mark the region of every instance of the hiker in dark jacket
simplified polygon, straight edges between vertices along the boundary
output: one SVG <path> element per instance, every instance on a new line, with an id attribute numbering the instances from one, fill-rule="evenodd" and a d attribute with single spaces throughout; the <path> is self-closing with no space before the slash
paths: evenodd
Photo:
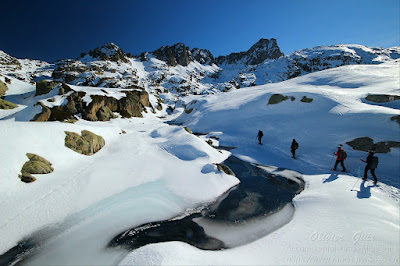
<path id="1" fill-rule="evenodd" d="M 337 159 L 333 169 L 332 170 L 336 171 L 337 169 L 337 165 L 340 163 L 343 169 L 343 172 L 346 172 L 346 169 L 344 165 L 344 160 L 346 159 L 347 155 L 345 151 L 342 147 L 342 145 L 341 144 L 338 148 L 338 151 L 335 153 L 333 154 L 337 156 Z"/>
<path id="2" fill-rule="evenodd" d="M 379 161 L 378 157 L 374 156 L 374 151 L 369 151 L 369 154 L 366 160 L 360 159 L 362 161 L 368 164 L 365 166 L 364 176 L 363 180 L 367 180 L 367 176 L 369 169 L 374 179 L 374 184 L 377 184 L 378 180 L 375 174 L 375 170 L 377 167 L 379 163 Z"/>
<path id="3" fill-rule="evenodd" d="M 262 142 L 261 142 L 263 135 L 263 133 L 260 129 L 257 136 L 259 143 L 259 145 L 262 145 Z"/>
<path id="4" fill-rule="evenodd" d="M 295 139 L 293 139 L 291 146 L 291 151 L 293 156 L 291 157 L 295 158 L 296 157 L 295 154 L 297 148 L 298 150 L 299 145 Z"/>

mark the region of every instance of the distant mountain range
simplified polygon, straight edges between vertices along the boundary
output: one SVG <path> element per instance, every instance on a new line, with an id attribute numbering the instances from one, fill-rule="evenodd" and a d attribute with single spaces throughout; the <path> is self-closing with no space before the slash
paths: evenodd
<path id="1" fill-rule="evenodd" d="M 277 43 L 277 39 L 261 39 L 248 50 L 223 56 L 215 57 L 209 50 L 196 48 L 191 49 L 181 42 L 171 46 L 164 46 L 152 52 L 147 52 L 136 56 L 125 52 L 112 42 L 101 47 L 82 53 L 79 58 L 61 60 L 51 64 L 43 61 L 24 59 L 17 59 L 0 50 L 0 74 L 32 83 L 44 79 L 50 79 L 74 85 L 130 89 L 135 88 L 144 88 L 148 91 L 155 94 L 170 93 L 181 96 L 191 94 L 205 94 L 221 92 L 251 86 L 282 81 L 310 73 L 339 66 L 355 64 L 377 64 L 400 58 L 400 47 L 386 48 L 373 48 L 360 45 L 348 45 L 344 44 L 327 46 L 322 46 L 296 51 L 288 55 L 283 55 Z"/>

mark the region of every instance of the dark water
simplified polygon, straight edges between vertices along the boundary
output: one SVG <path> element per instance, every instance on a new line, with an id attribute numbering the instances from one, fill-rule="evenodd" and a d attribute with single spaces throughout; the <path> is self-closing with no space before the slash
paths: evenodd
<path id="1" fill-rule="evenodd" d="M 115 237 L 109 244 L 110 247 L 122 247 L 132 250 L 151 243 L 156 243 L 170 241 L 181 241 L 192 245 L 200 249 L 211 250 L 218 250 L 229 247 L 221 240 L 206 234 L 206 230 L 195 221 L 200 219 L 224 224 L 228 226 L 266 217 L 280 210 L 289 203 L 291 203 L 294 196 L 303 190 L 305 184 L 298 174 L 291 179 L 288 179 L 280 175 L 269 173 L 255 165 L 245 162 L 232 155 L 224 162 L 235 174 L 239 178 L 241 182 L 216 202 L 206 207 L 198 212 L 183 218 L 150 223 L 125 231 Z"/>

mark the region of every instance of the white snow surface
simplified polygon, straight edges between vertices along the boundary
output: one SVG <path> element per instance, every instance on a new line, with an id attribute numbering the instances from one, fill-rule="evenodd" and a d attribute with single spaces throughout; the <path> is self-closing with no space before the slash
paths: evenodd
<path id="1" fill-rule="evenodd" d="M 399 203 L 386 195 L 391 190 L 387 187 L 376 188 L 369 184 L 358 182 L 354 191 L 349 191 L 357 179 L 351 176 L 341 175 L 333 182 L 323 183 L 330 177 L 329 173 L 320 175 L 304 176 L 307 183 L 307 189 L 293 199 L 296 211 L 291 222 L 265 237 L 240 247 L 219 251 L 202 251 L 182 242 L 161 243 L 148 245 L 133 252 L 118 265 L 399 265 Z"/>
<path id="2" fill-rule="evenodd" d="M 315 264 L 398 265 L 400 240 L 399 194 L 400 150 L 394 147 L 388 154 L 378 154 L 380 163 L 376 173 L 381 183 L 379 187 L 358 178 L 364 168 L 359 159 L 366 157 L 366 153 L 357 151 L 346 145 L 348 174 L 331 173 L 333 153 L 339 145 L 358 137 L 369 136 L 376 141 L 400 141 L 399 125 L 389 118 L 399 114 L 398 102 L 377 105 L 363 100 L 369 93 L 399 95 L 400 69 L 398 60 L 376 65 L 350 65 L 322 71 L 278 83 L 240 89 L 231 92 L 205 96 L 189 96 L 182 99 L 190 113 L 183 113 L 176 121 L 188 126 L 194 131 L 209 134 L 201 139 L 186 132 L 182 127 L 165 124 L 153 114 L 144 114 L 145 118 L 115 119 L 108 122 L 90 122 L 81 120 L 74 124 L 55 122 L 28 122 L 29 112 L 35 111 L 34 102 L 55 96 L 51 94 L 33 97 L 34 86 L 13 81 L 5 97 L 21 105 L 11 117 L 9 111 L 0 110 L 0 255 L 33 233 L 55 225 L 81 220 L 66 231 L 52 238 L 42 256 L 47 257 L 51 264 L 93 265 L 115 263 L 118 259 L 107 257 L 104 247 L 116 234 L 144 223 L 172 218 L 213 200 L 238 183 L 238 179 L 215 170 L 213 163 L 220 163 L 229 156 L 229 152 L 219 152 L 204 142 L 207 136 L 219 136 L 213 143 L 237 148 L 230 152 L 241 158 L 251 162 L 296 170 L 304 174 L 306 189 L 294 198 L 295 211 L 293 219 L 286 225 L 269 234 L 244 245 L 221 251 L 203 251 L 184 243 L 172 242 L 147 245 L 132 252 L 119 265 L 240 265 Z M 80 155 L 64 146 L 65 131 L 79 132 L 89 130 L 104 137 L 106 145 L 93 156 Z M 35 175 L 38 180 L 28 185 L 18 179 L 19 171 L 27 160 L 26 153 L 35 153 L 51 161 L 55 171 L 46 175 Z M 275 105 L 268 105 L 268 100 L 275 92 L 288 96 L 288 100 Z M 298 160 L 291 159 L 290 146 L 293 137 L 299 142 Z M 264 130 L 263 147 L 257 144 L 256 136 L 259 129 Z M 312 103 L 299 102 L 303 95 L 314 99 Z M 178 68 L 171 69 L 180 77 L 185 70 Z M 80 89 L 100 93 L 97 88 L 81 87 Z M 120 204 L 113 208 L 111 202 L 118 199 Z M 40 255 L 32 264 L 41 264 Z M 297 98 L 291 102 L 290 96 Z"/>
<path id="3" fill-rule="evenodd" d="M 212 172 L 205 174 L 201 172 L 204 166 L 211 163 L 219 163 L 227 158 L 228 154 L 219 152 L 200 139 L 186 132 L 183 128 L 166 125 L 151 116 L 143 119 L 117 119 L 107 123 L 93 123 L 82 121 L 72 124 L 57 122 L 17 122 L 12 119 L 1 121 L 0 126 L 2 151 L 0 155 L 0 177 L 2 185 L 0 189 L 0 232 L 1 238 L 0 253 L 4 253 L 24 237 L 48 225 L 60 222 L 69 215 L 82 210 L 97 202 L 130 188 L 157 181 L 162 181 L 161 185 L 172 194 L 183 198 L 180 206 L 174 206 L 169 213 L 170 219 L 188 208 L 213 200 L 238 182 L 237 178 L 218 172 Z M 79 133 L 85 129 L 102 136 L 105 140 L 106 146 L 93 156 L 80 155 L 64 146 L 65 130 Z M 19 171 L 27 160 L 26 153 L 36 153 L 52 163 L 55 171 L 46 175 L 36 175 L 37 181 L 27 185 L 18 179 Z M 127 134 L 120 134 L 123 129 Z M 149 199 L 155 196 L 148 195 Z"/>
<path id="4" fill-rule="evenodd" d="M 188 114 L 184 112 L 176 121 L 186 125 L 196 132 L 206 133 L 215 131 L 223 133 L 219 141 L 221 146 L 238 147 L 231 152 L 238 156 L 246 156 L 246 160 L 266 165 L 276 165 L 309 174 L 319 173 L 328 170 L 339 144 L 343 144 L 348 154 L 346 163 L 348 172 L 357 176 L 359 166 L 364 169 L 359 159 L 367 157 L 367 153 L 354 150 L 345 143 L 359 137 L 369 136 L 374 142 L 385 141 L 400 141 L 399 124 L 389 119 L 399 114 L 400 104 L 396 101 L 378 105 L 364 100 L 368 94 L 378 94 L 399 95 L 400 73 L 399 60 L 377 65 L 350 65 L 314 73 L 282 82 L 247 88 L 226 93 L 207 96 L 190 96 L 185 110 L 194 109 Z M 382 182 L 399 187 L 399 174 L 400 170 L 399 149 L 394 147 L 389 154 L 379 154 L 380 162 L 378 172 Z M 293 138 L 299 143 L 298 160 L 291 160 L 290 146 Z M 290 98 L 278 104 L 268 104 L 270 97 L 277 92 Z M 258 130 L 264 131 L 263 146 L 259 147 L 256 138 Z M 305 96 L 314 99 L 310 104 L 299 101 Z M 296 97 L 293 102 L 290 96 Z"/>
<path id="5" fill-rule="evenodd" d="M 275 165 L 292 169 L 305 173 L 306 189 L 293 199 L 296 211 L 291 222 L 267 236 L 246 245 L 222 251 L 203 251 L 179 242 L 149 245 L 136 250 L 123 260 L 119 265 L 337 265 L 398 265 L 400 241 L 399 210 L 399 183 L 400 157 L 398 147 L 387 154 L 378 154 L 381 163 L 376 171 L 381 184 L 378 188 L 370 182 L 362 182 L 359 177 L 363 174 L 364 166 L 359 159 L 366 157 L 366 153 L 353 150 L 345 144 L 348 155 L 346 162 L 349 174 L 331 172 L 333 153 L 338 145 L 360 136 L 369 136 L 376 141 L 391 140 L 400 141 L 399 126 L 389 118 L 400 113 L 398 108 L 374 105 L 362 100 L 369 93 L 399 95 L 399 61 L 379 65 L 346 66 L 311 74 L 284 82 L 239 90 L 219 95 L 204 97 L 191 97 L 187 109 L 194 108 L 190 114 L 183 113 L 177 122 L 184 122 L 195 131 L 206 133 L 213 131 L 224 133 L 218 135 L 220 145 L 237 147 L 232 153 L 243 159 L 257 163 Z M 276 92 L 296 97 L 295 102 L 290 100 L 274 105 L 267 105 L 269 97 Z M 293 137 L 300 143 L 296 161 L 290 158 L 290 144 Z M 255 138 L 259 128 L 264 131 L 264 146 L 259 146 Z M 313 103 L 303 103 L 299 101 L 303 95 L 314 98 Z"/>

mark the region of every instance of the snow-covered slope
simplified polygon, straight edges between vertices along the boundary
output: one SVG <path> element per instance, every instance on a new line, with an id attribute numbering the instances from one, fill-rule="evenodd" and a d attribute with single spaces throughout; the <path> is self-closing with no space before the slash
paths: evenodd
<path id="1" fill-rule="evenodd" d="M 400 141 L 398 122 L 391 121 L 391 117 L 398 115 L 400 107 L 398 101 L 379 105 L 366 101 L 365 97 L 369 94 L 378 94 L 399 95 L 399 60 L 376 65 L 350 65 L 318 72 L 282 82 L 255 87 L 246 88 L 227 93 L 207 96 L 191 96 L 185 111 L 175 122 L 183 123 L 198 132 L 206 133 L 215 131 L 225 133 L 219 139 L 223 146 L 238 147 L 233 154 L 249 156 L 257 163 L 278 165 L 308 173 L 314 173 L 328 170 L 333 153 L 338 146 L 359 137 L 367 136 L 377 141 Z M 380 175 L 383 181 L 399 187 L 399 149 L 392 149 L 391 153 L 381 155 Z M 357 174 L 360 157 L 366 157 L 366 153 L 354 150 L 346 144 L 349 157 L 347 161 L 349 172 Z M 300 144 L 298 160 L 292 160 L 289 155 L 291 142 L 294 137 Z M 276 104 L 268 104 L 271 96 L 277 93 L 290 97 L 286 101 Z M 258 147 L 256 137 L 258 130 L 264 130 L 264 146 Z M 300 101 L 304 96 L 314 100 L 310 103 Z"/>
<path id="2" fill-rule="evenodd" d="M 134 251 L 122 261 L 120 265 L 334 265 L 395 265 L 399 263 L 400 234 L 399 217 L 399 187 L 400 157 L 399 148 L 395 148 L 388 154 L 378 154 L 381 162 L 376 172 L 381 183 L 379 187 L 360 180 L 364 167 L 358 159 L 366 157 L 366 153 L 353 150 L 345 144 L 348 155 L 346 163 L 349 173 L 345 174 L 330 171 L 334 152 L 339 144 L 360 136 L 369 136 L 377 140 L 389 140 L 400 141 L 399 125 L 390 120 L 391 116 L 399 114 L 400 105 L 393 103 L 374 105 L 362 99 L 369 93 L 399 94 L 400 61 L 374 65 L 344 66 L 311 74 L 284 82 L 239 90 L 219 95 L 191 97 L 192 101 L 186 107 L 191 112 L 185 112 L 175 121 L 191 127 L 195 131 L 218 136 L 220 145 L 236 147 L 232 152 L 243 159 L 257 163 L 274 165 L 284 168 L 295 169 L 305 174 L 306 189 L 294 199 L 296 210 L 293 220 L 270 235 L 241 247 L 220 251 L 203 251 L 181 242 L 160 243 L 146 246 Z M 297 99 L 268 105 L 269 97 L 275 93 L 280 93 Z M 296 138 L 300 145 L 296 159 L 291 158 L 290 149 L 292 138 Z M 264 131 L 263 146 L 258 145 L 256 137 L 259 128 Z M 300 102 L 303 95 L 313 99 L 311 103 Z M 280 173 L 279 168 L 269 170 L 273 173 Z"/>
<path id="3" fill-rule="evenodd" d="M 306 190 L 294 199 L 296 210 L 294 217 L 290 223 L 265 237 L 243 246 L 232 249 L 217 251 L 209 251 L 201 250 L 182 242 L 171 242 L 148 245 L 134 251 L 118 265 L 399 265 L 399 201 L 389 197 L 390 190 L 376 188 L 369 184 L 358 182 L 353 191 L 349 191 L 357 180 L 352 177 L 344 175 L 333 176 L 328 174 L 320 175 L 304 176 L 307 186 Z"/>
<path id="4" fill-rule="evenodd" d="M 3 253 L 30 234 L 48 225 L 60 222 L 69 215 L 82 210 L 97 202 L 130 188 L 137 187 L 156 181 L 158 189 L 169 191 L 163 204 L 171 210 L 164 214 L 166 219 L 177 215 L 186 209 L 194 207 L 202 203 L 213 200 L 238 182 L 236 178 L 217 171 L 217 170 L 202 174 L 202 168 L 209 164 L 222 162 L 227 157 L 228 153 L 220 153 L 198 138 L 186 132 L 183 128 L 165 125 L 151 115 L 146 118 L 126 119 L 118 119 L 109 123 L 95 123 L 80 121 L 74 124 L 55 122 L 16 122 L 12 119 L 0 122 L 0 146 L 2 147 L 0 155 L 0 181 L 2 185 L 0 189 L 0 231 L 1 236 L 0 253 Z M 86 156 L 75 152 L 64 146 L 65 131 L 80 132 L 85 129 L 102 136 L 105 140 L 106 146 L 93 156 Z M 34 153 L 44 157 L 53 164 L 54 172 L 46 175 L 36 175 L 38 181 L 28 184 L 19 181 L 18 175 L 23 165 L 27 160 L 26 153 Z M 178 196 L 182 199 L 179 205 L 173 204 L 169 207 L 168 197 Z M 142 221 L 148 219 L 160 219 L 156 212 L 147 217 L 138 217 Z M 138 222 L 133 219 L 127 224 L 134 225 Z M 146 195 L 150 199 L 158 195 Z M 121 134 L 123 129 L 127 134 Z"/>
<path id="5" fill-rule="evenodd" d="M 239 64 L 227 64 L 219 65 L 222 69 L 215 81 L 218 83 L 228 83 L 237 82 L 236 87 L 246 87 L 250 85 L 261 85 L 266 83 L 283 81 L 292 78 L 310 73 L 344 65 L 365 64 L 377 64 L 394 60 L 400 58 L 400 47 L 386 48 L 372 48 L 361 45 L 349 45 L 343 44 L 341 45 L 321 46 L 313 48 L 296 51 L 286 56 L 282 56 L 276 59 L 268 59 L 257 65 Z"/>
<path id="6" fill-rule="evenodd" d="M 27 59 L 19 59 L 15 58 L 0 50 L 0 74 L 5 76 L 12 77 L 25 82 L 33 83 L 39 80 L 51 77 L 53 70 L 53 65 L 43 61 Z"/>

